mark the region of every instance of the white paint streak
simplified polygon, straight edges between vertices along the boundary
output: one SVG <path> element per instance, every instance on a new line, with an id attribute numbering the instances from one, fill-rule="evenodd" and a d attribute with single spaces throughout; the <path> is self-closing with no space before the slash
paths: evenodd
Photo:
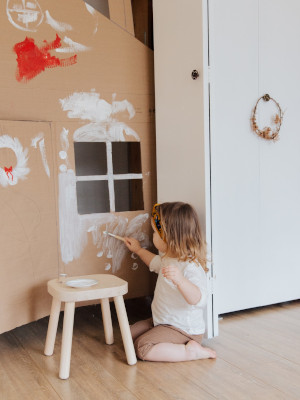
<path id="1" fill-rule="evenodd" d="M 97 257 L 99 257 L 99 258 L 103 256 L 103 251 L 101 251 L 97 253 Z"/>
<path id="2" fill-rule="evenodd" d="M 94 35 L 97 31 L 98 29 L 98 18 L 97 11 L 90 5 L 86 3 L 85 4 L 85 5 L 89 13 L 95 17 L 95 25 L 94 32 L 93 31 Z"/>
<path id="3" fill-rule="evenodd" d="M 36 137 L 32 139 L 31 144 L 32 147 L 37 148 L 37 144 L 39 140 L 41 140 L 44 136 L 44 134 L 43 133 L 39 133 Z"/>
<path id="4" fill-rule="evenodd" d="M 106 256 L 108 258 L 113 258 L 113 254 L 109 251 L 111 250 L 109 250 Z"/>
<path id="5" fill-rule="evenodd" d="M 60 135 L 60 140 L 62 149 L 63 150 L 59 152 L 59 157 L 64 160 L 66 160 L 66 168 L 70 167 L 69 166 L 69 163 L 67 154 L 69 147 L 69 141 L 68 137 L 69 131 L 65 128 L 63 128 Z M 61 170 L 62 172 L 66 170 Z"/>
<path id="6" fill-rule="evenodd" d="M 89 13 L 93 15 L 96 15 L 96 10 L 90 5 L 86 3 L 85 4 L 85 5 Z"/>
<path id="7" fill-rule="evenodd" d="M 43 164 L 46 173 L 50 178 L 50 172 L 47 160 L 45 146 L 44 135 L 43 133 L 39 133 L 36 137 L 32 139 L 31 144 L 32 147 L 37 148 L 37 144 L 39 144 L 39 147 Z"/>
<path id="8" fill-rule="evenodd" d="M 39 147 L 41 155 L 44 168 L 46 173 L 49 178 L 50 176 L 50 172 L 47 160 L 45 147 L 45 143 L 44 139 L 43 139 L 39 141 Z"/>
<path id="9" fill-rule="evenodd" d="M 69 47 L 61 47 L 56 49 L 56 52 L 63 53 L 69 53 L 87 51 L 91 49 L 91 48 L 74 41 L 71 39 L 67 37 L 64 37 L 63 42 Z"/>
<path id="10" fill-rule="evenodd" d="M 115 211 L 115 193 L 114 188 L 113 171 L 112 152 L 112 146 L 111 142 L 107 142 L 106 144 L 107 164 L 107 175 L 108 179 L 109 195 L 110 211 L 113 212 Z"/>
<path id="11" fill-rule="evenodd" d="M 61 253 L 62 261 L 67 264 L 68 263 L 79 257 L 87 242 L 87 237 L 85 236 L 81 226 L 79 217 L 77 211 L 77 204 L 75 184 L 76 185 L 74 170 L 69 170 L 65 173 L 59 174 L 59 214 L 60 236 Z"/>
<path id="12" fill-rule="evenodd" d="M 116 114 L 120 112 L 127 111 L 129 114 L 129 119 L 133 118 L 135 115 L 135 110 L 132 104 L 126 100 L 122 100 L 124 101 L 112 101 L 112 114 Z"/>
<path id="13" fill-rule="evenodd" d="M 128 225 L 125 236 L 132 237 L 136 238 L 137 239 L 142 242 L 142 245 L 146 245 L 146 248 L 149 244 L 149 241 L 148 236 L 142 231 L 142 227 L 149 217 L 150 216 L 146 213 L 147 214 L 141 214 L 136 217 L 132 219 Z"/>
<path id="14" fill-rule="evenodd" d="M 138 264 L 137 263 L 133 263 L 132 267 L 132 271 L 133 269 L 134 271 L 138 269 Z"/>
<path id="15" fill-rule="evenodd" d="M 64 111 L 68 111 L 67 115 L 70 118 L 79 118 L 83 120 L 89 120 L 95 122 L 104 122 L 108 121 L 111 115 L 112 111 L 112 107 L 109 103 L 102 99 L 100 99 L 100 95 L 98 93 L 86 92 L 75 92 L 68 97 L 64 99 L 60 99 L 60 102 Z"/>
<path id="16" fill-rule="evenodd" d="M 83 126 L 77 129 L 74 133 L 73 137 L 74 141 L 79 142 L 91 141 L 95 142 L 100 141 L 126 141 L 125 136 L 132 136 L 138 141 L 140 140 L 138 134 L 132 129 L 122 122 L 114 121 L 110 123 L 91 123 Z"/>
<path id="17" fill-rule="evenodd" d="M 105 270 L 107 271 L 111 269 L 111 264 L 110 263 L 106 263 L 105 266 Z"/>
<path id="18" fill-rule="evenodd" d="M 91 233 L 94 234 L 97 241 L 99 240 L 99 235 L 100 227 L 112 221 L 116 218 L 113 214 L 98 214 L 78 215 L 77 207 L 76 188 L 76 177 L 73 170 L 69 169 L 64 173 L 60 173 L 58 178 L 59 184 L 59 216 L 60 238 L 60 244 L 62 261 L 67 264 L 75 259 L 79 258 L 88 241 L 88 230 L 92 227 Z"/>
<path id="19" fill-rule="evenodd" d="M 68 130 L 64 128 L 63 128 L 61 133 L 60 135 L 61 145 L 63 149 L 63 150 L 67 152 L 69 148 L 69 140 L 68 138 L 69 130 Z"/>
<path id="20" fill-rule="evenodd" d="M 69 31 L 73 29 L 71 25 L 67 24 L 68 23 L 59 22 L 52 18 L 48 10 L 46 10 L 45 13 L 45 22 L 51 26 L 54 30 L 61 32 Z"/>
<path id="21" fill-rule="evenodd" d="M 138 258 L 137 254 L 133 253 L 131 254 L 131 258 L 136 259 Z"/>
<path id="22" fill-rule="evenodd" d="M 135 111 L 133 105 L 126 100 L 120 101 L 114 101 L 110 104 L 102 98 L 101 100 L 99 93 L 91 92 L 74 92 L 72 95 L 60 100 L 61 105 L 63 110 L 66 111 L 69 118 L 78 118 L 91 121 L 92 122 L 79 128 L 74 132 L 73 139 L 76 141 L 126 141 L 125 136 L 133 136 L 138 142 L 140 139 L 138 134 L 124 122 L 119 122 L 115 117 L 117 113 L 127 111 L 129 115 L 129 119 L 135 115 Z"/>
<path id="23" fill-rule="evenodd" d="M 107 231 L 119 236 L 130 236 L 140 240 L 142 247 L 148 247 L 150 243 L 148 236 L 142 231 L 143 225 L 147 220 L 150 216 L 147 214 L 141 214 L 134 218 L 128 223 L 128 219 L 121 216 L 114 216 L 114 220 L 110 224 L 106 225 L 105 231 Z M 108 258 L 112 257 L 112 273 L 116 273 L 120 268 L 122 264 L 122 260 L 128 252 L 128 250 L 124 243 L 108 235 L 102 235 L 98 243 L 97 247 L 101 247 L 103 251 L 104 256 Z"/>

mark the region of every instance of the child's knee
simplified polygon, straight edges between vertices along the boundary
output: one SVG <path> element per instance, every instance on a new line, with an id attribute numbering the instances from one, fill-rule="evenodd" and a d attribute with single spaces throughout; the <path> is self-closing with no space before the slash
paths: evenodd
<path id="1" fill-rule="evenodd" d="M 143 335 L 142 335 L 135 340 L 134 345 L 137 357 L 142 360 L 145 360 L 145 357 L 146 355 L 153 346 L 155 344 L 153 343 L 146 338 L 148 337 L 143 337 Z"/>

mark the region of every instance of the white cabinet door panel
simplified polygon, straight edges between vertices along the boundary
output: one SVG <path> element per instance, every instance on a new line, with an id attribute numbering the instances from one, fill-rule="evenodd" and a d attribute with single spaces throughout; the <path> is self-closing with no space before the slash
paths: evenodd
<path id="1" fill-rule="evenodd" d="M 300 3 L 296 0 L 260 0 L 230 1 L 210 0 L 210 46 L 212 77 L 211 111 L 212 147 L 212 225 L 214 262 L 217 273 L 218 312 L 223 313 L 280 302 L 300 297 L 300 253 L 297 249 L 300 238 L 300 137 L 297 119 L 300 102 L 299 72 L 300 68 L 300 28 L 298 22 L 300 15 Z M 258 98 L 267 92 L 282 105 L 283 110 L 287 109 L 280 134 L 280 140 L 275 143 L 263 140 L 255 135 L 250 128 L 251 112 Z M 260 123 L 266 123 L 275 112 L 270 103 L 260 104 Z"/>

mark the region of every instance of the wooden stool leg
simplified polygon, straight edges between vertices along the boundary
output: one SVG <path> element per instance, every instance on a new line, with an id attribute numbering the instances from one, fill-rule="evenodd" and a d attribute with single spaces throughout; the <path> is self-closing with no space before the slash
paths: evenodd
<path id="1" fill-rule="evenodd" d="M 51 311 L 49 319 L 47 334 L 44 352 L 45 355 L 50 356 L 53 354 L 55 341 L 56 337 L 58 323 L 61 305 L 60 301 L 54 298 L 53 297 L 52 302 Z"/>
<path id="2" fill-rule="evenodd" d="M 63 327 L 62 342 L 61 353 L 60 366 L 59 377 L 62 379 L 68 379 L 70 370 L 71 351 L 72 345 L 73 326 L 74 320 L 75 302 L 65 302 L 64 318 Z"/>
<path id="3" fill-rule="evenodd" d="M 112 323 L 110 307 L 109 300 L 108 298 L 104 298 L 100 300 L 101 304 L 102 316 L 104 329 L 105 337 L 106 344 L 113 344 L 114 342 L 113 330 Z"/>
<path id="4" fill-rule="evenodd" d="M 119 323 L 122 337 L 126 355 L 128 364 L 131 365 L 136 364 L 137 361 L 135 352 L 132 338 L 128 321 L 127 314 L 123 298 L 123 296 L 115 296 L 114 299 L 115 304 Z"/>

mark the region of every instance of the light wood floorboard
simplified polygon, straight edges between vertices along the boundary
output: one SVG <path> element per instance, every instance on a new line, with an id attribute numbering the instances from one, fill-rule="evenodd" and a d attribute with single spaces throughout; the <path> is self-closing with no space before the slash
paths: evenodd
<path id="1" fill-rule="evenodd" d="M 300 300 L 287 303 L 224 315 L 220 322 L 220 336 L 203 342 L 217 351 L 218 358 L 214 360 L 206 360 L 181 363 L 155 363 L 139 361 L 134 367 L 127 364 L 114 308 L 111 303 L 115 339 L 115 343 L 106 346 L 101 316 L 100 305 L 84 307 L 76 309 L 75 316 L 70 376 L 69 380 L 60 380 L 58 376 L 62 329 L 63 312 L 60 318 L 54 355 L 49 357 L 43 355 L 48 322 L 48 317 L 0 335 L 0 400 L 94 400 L 98 399 L 109 400 L 180 400 L 225 399 L 232 400 L 255 399 L 273 400 L 271 399 L 291 400 L 300 398 Z M 150 316 L 150 299 L 137 299 L 125 301 L 130 323 Z"/>

